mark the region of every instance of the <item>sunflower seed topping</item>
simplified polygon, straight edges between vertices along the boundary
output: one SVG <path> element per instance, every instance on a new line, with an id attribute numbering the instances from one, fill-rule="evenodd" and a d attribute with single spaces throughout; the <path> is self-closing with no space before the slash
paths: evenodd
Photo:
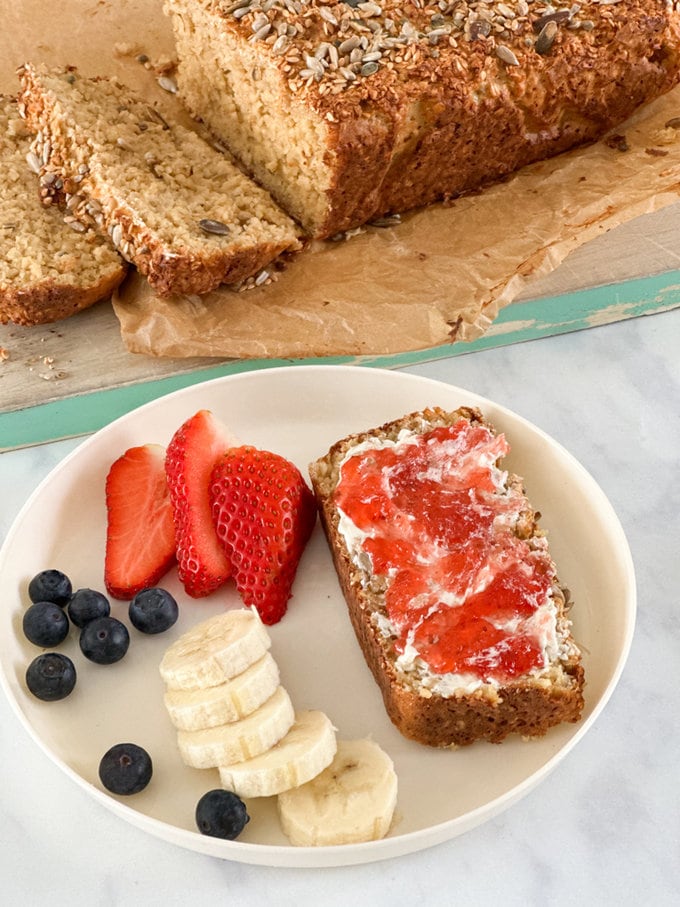
<path id="1" fill-rule="evenodd" d="M 468 31 L 469 39 L 471 40 L 475 40 L 481 37 L 487 37 L 490 35 L 492 28 L 491 21 L 481 19 L 470 22 Z"/>
<path id="2" fill-rule="evenodd" d="M 112 227 L 110 234 L 112 243 L 116 248 L 120 247 L 122 240 L 122 228 L 120 224 L 117 224 Z"/>
<path id="3" fill-rule="evenodd" d="M 535 33 L 540 33 L 541 31 L 547 23 L 552 22 L 557 24 L 569 22 L 572 16 L 572 10 L 563 9 L 561 10 L 548 12 L 533 21 L 532 26 Z"/>
<path id="4" fill-rule="evenodd" d="M 519 62 L 514 52 L 510 48 L 505 45 L 500 44 L 496 46 L 496 54 L 501 61 L 508 65 L 515 66 L 519 66 Z"/>
<path id="5" fill-rule="evenodd" d="M 535 44 L 536 52 L 541 55 L 545 55 L 551 48 L 557 34 L 559 27 L 555 20 L 549 20 L 543 27 L 537 37 Z"/>
<path id="6" fill-rule="evenodd" d="M 369 226 L 380 228 L 387 228 L 401 224 L 401 217 L 398 213 L 393 215 L 388 215 L 377 218 L 370 222 Z"/>
<path id="7" fill-rule="evenodd" d="M 331 24 L 336 26 L 338 25 L 338 21 L 334 14 L 325 6 L 319 6 L 319 14 L 323 19 Z"/>
<path id="8" fill-rule="evenodd" d="M 366 77 L 372 75 L 377 72 L 379 68 L 379 64 L 376 62 L 366 62 L 361 68 L 360 72 L 362 76 Z"/>
<path id="9" fill-rule="evenodd" d="M 177 94 L 178 88 L 176 81 L 172 78 L 166 75 L 162 75 L 157 80 L 160 87 L 164 90 L 170 93 Z"/>
<path id="10" fill-rule="evenodd" d="M 148 107 L 148 113 L 157 123 L 161 125 L 164 131 L 171 129 L 167 122 L 157 109 L 153 107 Z"/>
<path id="11" fill-rule="evenodd" d="M 363 79 L 370 78 L 401 65 L 420 64 L 453 50 L 452 64 L 462 73 L 468 66 L 468 54 L 463 52 L 465 44 L 475 42 L 474 53 L 496 58 L 507 67 L 520 67 L 529 54 L 547 55 L 563 28 L 565 36 L 591 31 L 594 27 L 592 19 L 579 18 L 586 10 L 611 8 L 621 0 L 584 0 L 562 7 L 545 0 L 406 0 L 289 0 L 236 0 L 222 7 L 222 14 L 233 18 L 247 34 L 247 41 L 265 43 L 296 93 L 314 85 L 319 94 L 336 94 Z M 612 19 L 614 11 L 600 13 L 601 17 Z"/>
<path id="12" fill-rule="evenodd" d="M 30 170 L 35 174 L 39 174 L 42 166 L 42 162 L 40 158 L 33 151 L 29 151 L 26 155 L 26 161 Z"/>

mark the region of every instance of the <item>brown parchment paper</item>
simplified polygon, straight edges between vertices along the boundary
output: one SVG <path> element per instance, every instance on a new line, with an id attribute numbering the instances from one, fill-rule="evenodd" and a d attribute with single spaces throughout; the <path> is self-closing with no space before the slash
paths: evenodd
<path id="1" fill-rule="evenodd" d="M 553 270 L 577 246 L 624 221 L 675 202 L 680 194 L 680 131 L 664 127 L 669 120 L 680 115 L 680 91 L 676 91 L 645 108 L 617 132 L 625 133 L 629 151 L 616 150 L 603 142 L 525 169 L 511 179 L 447 206 L 436 206 L 406 217 L 395 228 L 372 228 L 343 242 L 327 242 L 301 254 L 273 285 L 240 292 L 223 288 L 204 297 L 158 299 L 139 275 L 124 285 L 114 304 L 128 349 L 160 356 L 288 357 L 395 354 L 481 336 L 500 309 L 524 291 L 532 278 Z"/>
<path id="2" fill-rule="evenodd" d="M 616 131 L 625 135 L 629 150 L 619 151 L 603 142 L 533 166 L 479 194 L 405 216 L 398 227 L 369 228 L 345 241 L 317 243 L 297 257 L 271 284 L 240 292 L 225 287 L 208 295 L 162 299 L 134 272 L 112 300 L 124 343 L 130 351 L 160 357 L 290 358 L 341 355 L 387 355 L 430 348 L 449 342 L 471 340 L 483 334 L 500 310 L 528 288 L 532 280 L 555 269 L 573 249 L 604 231 L 678 201 L 680 194 L 680 131 L 663 127 L 680 113 L 680 87 L 639 112 Z M 60 0 L 58 16 L 48 13 L 43 0 L 2 0 L 6 27 L 0 38 L 2 91 L 16 90 L 15 67 L 25 60 L 76 64 L 87 74 L 117 73 L 171 115 L 183 116 L 177 100 L 159 88 L 154 65 L 171 59 L 174 51 L 170 26 L 162 12 L 162 0 Z M 151 59 L 145 67 L 135 59 L 142 52 Z"/>

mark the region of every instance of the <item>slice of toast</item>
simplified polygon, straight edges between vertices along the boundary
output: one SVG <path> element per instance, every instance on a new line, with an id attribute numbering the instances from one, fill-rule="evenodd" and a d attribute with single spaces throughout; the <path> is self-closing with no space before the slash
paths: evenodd
<path id="1" fill-rule="evenodd" d="M 143 274 L 159 295 L 204 294 L 223 284 L 237 284 L 257 273 L 282 253 L 299 249 L 298 228 L 274 203 L 266 192 L 250 180 L 233 162 L 192 131 L 163 117 L 151 104 L 113 77 L 86 78 L 72 67 L 55 71 L 27 64 L 20 68 L 19 107 L 35 137 L 34 149 L 42 163 L 42 186 L 54 185 L 54 175 L 61 181 L 67 204 L 74 215 L 110 237 L 117 250 Z"/>
<path id="2" fill-rule="evenodd" d="M 109 296 L 126 274 L 126 265 L 108 242 L 55 206 L 45 208 L 40 200 L 38 178 L 31 168 L 38 169 L 39 163 L 31 148 L 31 139 L 19 114 L 15 99 L 0 95 L 0 155 L 3 177 L 0 187 L 0 322 L 30 325 L 50 323 L 69 316 Z"/>
<path id="3" fill-rule="evenodd" d="M 325 456 L 312 463 L 309 469 L 322 520 L 356 636 L 382 694 L 389 717 L 405 737 L 436 747 L 469 744 L 477 740 L 500 742 L 510 733 L 537 738 L 559 722 L 579 720 L 583 707 L 584 671 L 567 614 L 569 594 L 560 584 L 538 516 L 529 503 L 519 477 L 503 471 L 498 464 L 508 448 L 504 436 L 496 433 L 478 410 L 464 407 L 452 412 L 431 408 L 337 442 Z"/>

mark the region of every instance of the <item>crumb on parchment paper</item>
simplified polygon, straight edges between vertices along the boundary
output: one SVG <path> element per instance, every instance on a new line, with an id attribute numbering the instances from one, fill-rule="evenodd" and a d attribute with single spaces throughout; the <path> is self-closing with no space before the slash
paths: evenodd
<path id="1" fill-rule="evenodd" d="M 121 58 L 134 58 L 147 69 L 152 71 L 158 76 L 166 76 L 174 73 L 177 68 L 177 60 L 166 54 L 160 54 L 157 59 L 153 59 L 144 51 L 144 47 L 140 43 L 124 42 L 119 42 L 114 45 L 114 56 Z"/>

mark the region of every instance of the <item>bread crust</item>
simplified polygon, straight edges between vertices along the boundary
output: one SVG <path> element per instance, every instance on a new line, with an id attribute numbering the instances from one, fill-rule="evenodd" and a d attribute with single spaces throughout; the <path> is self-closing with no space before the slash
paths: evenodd
<path id="1" fill-rule="evenodd" d="M 280 98 L 258 98 L 258 82 L 252 82 L 252 117 L 258 118 L 257 110 L 280 107 L 293 110 L 296 119 L 310 118 L 325 137 L 315 152 L 327 170 L 327 180 L 316 188 L 325 200 L 323 215 L 296 214 L 310 233 L 321 238 L 359 226 L 375 218 L 450 199 L 500 179 L 523 166 L 597 139 L 629 117 L 637 107 L 672 88 L 680 74 L 680 13 L 664 0 L 621 0 L 614 5 L 583 0 L 576 13 L 559 10 L 550 45 L 537 43 L 541 12 L 523 1 L 405 4 L 399 0 L 386 0 L 360 8 L 331 0 L 301 0 L 297 13 L 285 0 L 272 0 L 264 11 L 258 0 L 235 5 L 227 0 L 165 0 L 181 45 L 179 65 L 179 90 L 194 115 L 215 127 L 220 94 L 231 77 L 227 69 L 201 63 L 201 47 L 219 46 L 259 57 L 257 69 L 276 68 L 281 75 Z M 367 51 L 379 46 L 375 71 L 365 77 L 362 57 L 354 64 L 341 50 L 348 37 L 366 35 Z M 281 184 L 256 162 L 251 167 L 256 178 L 277 197 Z M 275 33 L 281 35 L 285 25 L 293 35 L 280 53 L 273 51 Z M 310 75 L 314 54 L 320 54 L 327 68 L 318 78 Z M 340 62 L 333 64 L 329 44 L 340 49 Z M 182 82 L 193 80 L 196 86 L 187 98 Z M 265 30 L 263 40 L 253 40 L 254 25 Z M 215 129 L 229 146 L 229 129 Z M 345 86 L 339 75 L 354 66 Z M 247 108 L 237 112 L 240 120 L 250 116 Z M 210 90 L 202 93 L 200 84 L 209 82 Z M 491 27 L 480 31 L 481 20 Z"/>
<path id="2" fill-rule="evenodd" d="M 58 283 L 54 280 L 47 280 L 35 285 L 23 287 L 5 287 L 0 290 L 0 322 L 28 326 L 51 323 L 71 316 L 110 296 L 123 280 L 126 273 L 126 268 L 122 260 L 120 266 L 103 274 L 97 283 L 86 287 Z"/>
<path id="3" fill-rule="evenodd" d="M 568 654 L 541 680 L 520 678 L 499 686 L 484 684 L 472 693 L 461 692 L 445 697 L 419 684 L 396 667 L 393 641 L 379 632 L 375 618 L 384 608 L 381 593 L 370 592 L 362 580 L 362 574 L 354 564 L 338 528 L 339 516 L 333 493 L 337 484 L 339 464 L 349 449 L 366 440 L 377 437 L 395 440 L 402 428 L 421 432 L 437 425 L 451 424 L 461 417 L 490 427 L 478 409 L 463 407 L 450 413 L 436 408 L 414 413 L 370 431 L 350 436 L 336 443 L 325 456 L 311 464 L 309 469 L 312 485 L 319 504 L 320 519 L 330 547 L 335 567 L 354 631 L 367 663 L 381 691 L 386 710 L 391 720 L 404 736 L 426 745 L 440 747 L 467 745 L 481 739 L 498 744 L 513 732 L 526 737 L 540 737 L 558 723 L 579 721 L 583 707 L 584 672 L 579 653 L 570 634 L 567 616 L 568 592 L 556 593 L 559 633 L 568 645 Z M 525 539 L 540 534 L 537 515 L 528 505 L 519 522 L 518 534 Z M 522 483 L 518 477 L 509 476 L 509 484 Z"/>

